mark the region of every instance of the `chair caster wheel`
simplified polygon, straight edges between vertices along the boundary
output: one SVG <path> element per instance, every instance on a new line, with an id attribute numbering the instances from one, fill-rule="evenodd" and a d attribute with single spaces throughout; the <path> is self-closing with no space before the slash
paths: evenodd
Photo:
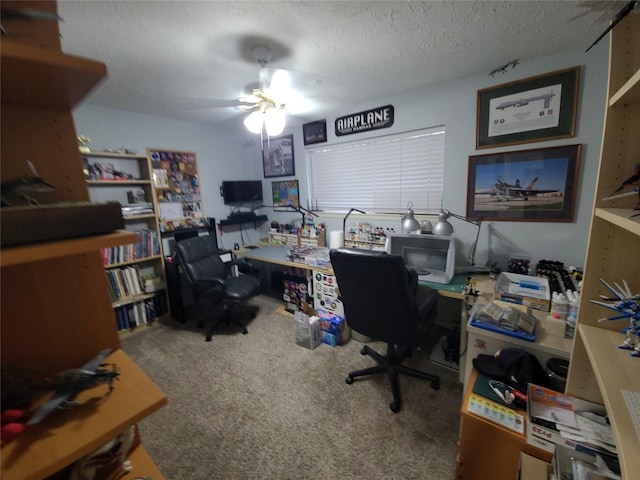
<path id="1" fill-rule="evenodd" d="M 400 411 L 400 402 L 398 401 L 392 401 L 389 406 L 392 412 L 397 413 Z"/>
<path id="2" fill-rule="evenodd" d="M 354 383 L 354 378 L 350 375 L 348 376 L 347 376 L 346 380 L 345 380 L 348 385 L 350 385 Z"/>
<path id="3" fill-rule="evenodd" d="M 245 335 L 249 332 L 248 331 L 246 328 L 243 328 L 241 331 L 242 334 Z"/>
<path id="4" fill-rule="evenodd" d="M 210 336 L 206 336 L 205 341 L 210 342 L 212 341 L 212 337 Z"/>
<path id="5" fill-rule="evenodd" d="M 360 351 L 361 355 L 366 355 L 367 353 L 367 351 L 365 347 L 363 347 Z"/>
<path id="6" fill-rule="evenodd" d="M 431 382 L 431 388 L 435 390 L 439 390 L 440 386 L 440 381 L 438 380 Z"/>

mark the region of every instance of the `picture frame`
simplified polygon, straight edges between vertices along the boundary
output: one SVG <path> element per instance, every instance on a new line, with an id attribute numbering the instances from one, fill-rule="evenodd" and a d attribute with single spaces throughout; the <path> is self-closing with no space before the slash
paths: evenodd
<path id="1" fill-rule="evenodd" d="M 308 145 L 326 142 L 327 140 L 327 134 L 326 119 L 308 123 L 302 125 L 303 131 L 303 136 L 304 146 Z"/>
<path id="2" fill-rule="evenodd" d="M 481 149 L 566 138 L 575 136 L 580 67 L 576 66 L 480 90 L 477 93 L 476 149 Z"/>
<path id="3" fill-rule="evenodd" d="M 469 156 L 468 164 L 467 206 L 466 217 L 470 219 L 489 221 L 566 222 L 573 222 L 581 151 L 581 144 Z"/>
<path id="4" fill-rule="evenodd" d="M 262 150 L 264 178 L 278 177 L 295 175 L 295 163 L 293 143 L 293 134 L 272 138 L 267 137 L 263 141 L 263 146 Z"/>

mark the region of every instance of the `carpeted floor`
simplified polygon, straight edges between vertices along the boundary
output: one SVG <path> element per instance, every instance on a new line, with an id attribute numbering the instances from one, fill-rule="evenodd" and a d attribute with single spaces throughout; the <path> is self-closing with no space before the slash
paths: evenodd
<path id="1" fill-rule="evenodd" d="M 245 479 L 397 479 L 454 480 L 462 387 L 455 372 L 430 362 L 424 352 L 415 353 L 407 364 L 440 375 L 441 388 L 435 392 L 427 381 L 402 376 L 400 382 L 403 404 L 399 414 L 392 413 L 388 406 L 392 398 L 387 378 L 379 376 L 347 385 L 344 378 L 349 371 L 373 365 L 373 360 L 358 353 L 363 344 L 352 340 L 343 346 L 333 348 L 323 344 L 312 351 L 295 345 L 293 318 L 275 311 L 282 303 L 263 294 L 250 303 L 260 307 L 260 314 L 248 324 L 249 334 L 243 335 L 233 326 L 218 330 L 211 343 L 204 342 L 204 332 L 190 324 L 185 326 L 173 321 L 157 324 L 122 340 L 122 347 L 167 395 L 169 404 L 140 423 L 142 439 L 146 449 L 167 478 L 172 480 Z M 383 343 L 373 342 L 375 350 L 384 351 Z"/>

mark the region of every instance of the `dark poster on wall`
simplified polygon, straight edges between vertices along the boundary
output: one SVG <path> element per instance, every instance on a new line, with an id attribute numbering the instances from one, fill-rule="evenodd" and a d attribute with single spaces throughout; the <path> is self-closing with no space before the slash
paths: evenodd
<path id="1" fill-rule="evenodd" d="M 335 136 L 341 136 L 392 127 L 394 120 L 394 108 L 391 104 L 381 107 L 341 117 L 335 120 Z"/>

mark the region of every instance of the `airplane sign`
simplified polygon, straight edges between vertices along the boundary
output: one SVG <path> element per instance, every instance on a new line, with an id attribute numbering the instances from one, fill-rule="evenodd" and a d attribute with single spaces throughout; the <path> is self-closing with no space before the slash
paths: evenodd
<path id="1" fill-rule="evenodd" d="M 533 189 L 540 177 L 536 177 L 525 187 L 521 187 L 519 178 L 514 185 L 510 184 L 503 179 L 503 177 L 498 177 L 496 183 L 490 187 L 489 192 L 492 196 L 497 196 L 499 201 L 507 201 L 517 199 L 528 200 L 530 196 L 535 196 L 544 193 L 555 193 L 560 194 L 561 192 L 556 189 Z"/>
<path id="2" fill-rule="evenodd" d="M 105 367 L 103 360 L 111 353 L 111 349 L 104 349 L 80 368 L 65 370 L 55 375 L 47 382 L 47 386 L 55 391 L 55 396 L 40 407 L 26 423 L 28 425 L 36 424 L 40 422 L 57 408 L 64 408 L 78 405 L 72 400 L 82 391 L 93 388 L 99 385 L 105 384 L 109 384 L 109 391 L 113 390 L 113 381 L 120 375 L 114 365 L 111 369 Z"/>

